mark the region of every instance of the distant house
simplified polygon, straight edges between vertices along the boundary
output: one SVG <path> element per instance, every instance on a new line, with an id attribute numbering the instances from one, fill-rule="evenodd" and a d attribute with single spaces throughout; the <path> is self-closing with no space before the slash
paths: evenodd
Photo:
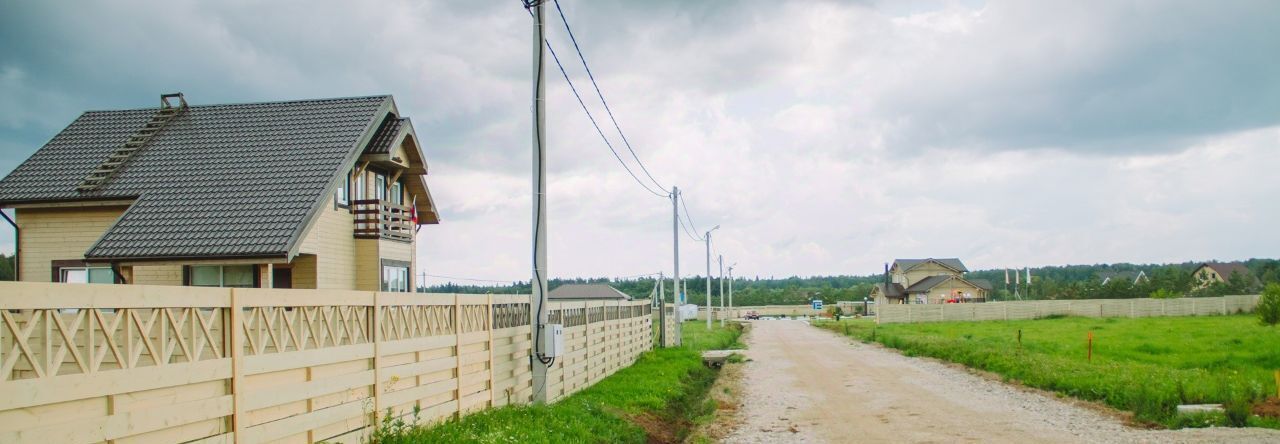
<path id="1" fill-rule="evenodd" d="M 978 279 L 968 279 L 963 276 L 968 270 L 959 259 L 954 258 L 928 259 L 896 259 L 888 271 L 885 281 L 874 285 L 870 295 L 878 304 L 909 304 L 914 303 L 935 304 L 949 302 L 985 302 L 992 287 L 989 281 Z"/>
<path id="2" fill-rule="evenodd" d="M 14 208 L 20 281 L 246 287 L 265 287 L 413 291 L 417 228 L 438 222 L 437 210 L 426 184 L 427 164 L 410 120 L 401 116 L 391 96 L 189 106 L 181 94 L 164 95 L 158 108 L 85 112 L 0 182 L 0 208 Z"/>
<path id="3" fill-rule="evenodd" d="M 547 296 L 548 300 L 563 301 L 596 300 L 631 300 L 632 298 L 628 295 L 607 284 L 564 284 L 548 292 Z"/>
<path id="4" fill-rule="evenodd" d="M 1151 280 L 1145 275 L 1145 271 L 1138 271 L 1102 272 L 1096 273 L 1101 282 L 1101 285 L 1106 285 L 1114 281 L 1122 281 L 1130 283 L 1132 285 L 1137 285 L 1141 283 L 1149 282 Z"/>
<path id="5" fill-rule="evenodd" d="M 1242 263 L 1238 262 L 1220 263 L 1222 262 L 1210 262 L 1199 265 L 1194 271 L 1192 275 L 1197 280 L 1198 287 L 1203 288 L 1215 283 L 1220 283 L 1227 282 L 1233 274 L 1238 274 L 1242 277 L 1250 277 L 1249 271 Z"/>

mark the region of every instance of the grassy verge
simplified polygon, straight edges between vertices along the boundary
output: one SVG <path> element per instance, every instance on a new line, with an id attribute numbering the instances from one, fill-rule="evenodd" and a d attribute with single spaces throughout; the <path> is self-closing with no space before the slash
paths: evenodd
<path id="1" fill-rule="evenodd" d="M 1264 417 L 1250 414 L 1265 398 L 1277 394 L 1273 372 L 1280 367 L 1280 329 L 1259 326 L 1255 316 L 1184 317 L 1129 319 L 1066 318 L 1003 322 L 971 322 L 877 325 L 871 320 L 825 321 L 814 325 L 901 350 L 904 354 L 934 357 L 1002 375 L 1005 379 L 1091 401 L 1098 401 L 1118 409 L 1134 413 L 1136 420 L 1174 428 L 1205 426 L 1252 426 L 1280 428 L 1280 418 Z M 1227 413 L 1189 417 L 1174 414 L 1177 404 L 1224 403 Z M 1088 334 L 1093 334 L 1092 360 L 1088 359 Z"/>
<path id="2" fill-rule="evenodd" d="M 727 348 L 736 343 L 742 329 L 736 324 L 721 329 L 717 324 L 709 331 L 703 324 L 686 323 L 682 331 L 685 347 L 654 350 L 643 354 L 636 362 L 582 391 L 551 405 L 511 406 L 489 410 L 427 427 L 383 427 L 374 441 L 380 443 L 550 443 L 575 442 L 616 443 L 680 442 L 696 420 L 709 414 L 715 407 L 705 402 L 706 392 L 715 380 L 716 372 L 701 365 L 700 350 Z"/>

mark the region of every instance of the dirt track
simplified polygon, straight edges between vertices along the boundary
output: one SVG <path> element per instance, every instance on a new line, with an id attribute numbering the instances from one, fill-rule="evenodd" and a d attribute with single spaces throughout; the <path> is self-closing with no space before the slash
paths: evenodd
<path id="1" fill-rule="evenodd" d="M 880 347 L 862 344 L 798 321 L 753 321 L 744 380 L 740 425 L 724 442 L 737 443 L 768 442 L 1090 442 L 1280 442 L 1280 431 L 1260 429 L 1230 429 L 1140 430 L 1125 426 L 1115 417 L 1036 392 L 1011 387 L 932 360 L 906 357 Z"/>

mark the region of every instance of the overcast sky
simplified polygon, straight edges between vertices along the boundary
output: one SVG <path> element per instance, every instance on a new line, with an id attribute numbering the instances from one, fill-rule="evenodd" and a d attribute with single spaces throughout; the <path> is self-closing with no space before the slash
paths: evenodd
<path id="1" fill-rule="evenodd" d="M 743 276 L 871 274 L 894 257 L 960 257 L 971 269 L 1079 263 L 1156 262 L 1277 256 L 1280 239 L 1280 1 L 1081 1 L 645 2 L 563 0 L 562 6 L 598 81 L 631 144 L 659 182 L 684 189 L 693 221 L 700 230 L 721 223 L 714 245 Z M 193 105 L 393 93 L 401 111 L 413 119 L 430 164 L 429 184 L 443 221 L 420 232 L 420 265 L 430 274 L 500 280 L 528 279 L 530 260 L 532 23 L 518 0 L 439 2 L 168 1 L 0 2 L 0 174 L 9 172 L 83 111 L 155 106 L 161 92 L 182 91 Z M 626 276 L 672 269 L 671 204 L 635 184 L 607 150 L 553 65 L 548 68 L 548 117 L 550 268 L 552 276 Z M 553 6 L 548 8 L 548 36 L 583 94 L 593 92 Z M 705 269 L 703 246 L 682 238 L 683 273 Z M 598 120 L 608 122 L 597 97 L 583 96 Z M 12 252 L 12 232 L 5 225 L 0 250 Z M 605 133 L 622 146 L 610 124 Z"/>

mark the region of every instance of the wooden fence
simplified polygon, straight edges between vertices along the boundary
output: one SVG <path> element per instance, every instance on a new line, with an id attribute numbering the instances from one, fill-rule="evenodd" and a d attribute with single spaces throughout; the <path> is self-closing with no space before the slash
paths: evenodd
<path id="1" fill-rule="evenodd" d="M 1052 300 L 954 304 L 889 304 L 876 307 L 876 318 L 878 323 L 903 323 L 959 321 L 1009 320 L 1033 319 L 1056 315 L 1092 317 L 1126 317 L 1131 318 L 1169 316 L 1190 316 L 1221 315 L 1252 311 L 1257 306 L 1259 295 L 1243 295 L 1205 298 Z"/>
<path id="2" fill-rule="evenodd" d="M 484 408 L 528 401 L 531 397 L 529 296 L 474 295 L 28 283 L 0 283 L 0 442 L 70 443 L 75 442 L 358 442 L 374 422 L 386 414 L 427 423 Z M 548 400 L 560 399 L 627 365 L 652 346 L 649 300 L 549 303 L 550 319 L 565 324 L 566 352 L 548 372 Z"/>

